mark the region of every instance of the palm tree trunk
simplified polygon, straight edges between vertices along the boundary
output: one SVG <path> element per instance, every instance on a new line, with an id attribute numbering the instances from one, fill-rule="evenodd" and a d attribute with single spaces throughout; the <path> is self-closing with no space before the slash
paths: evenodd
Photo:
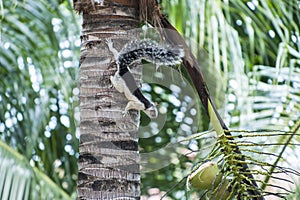
<path id="1" fill-rule="evenodd" d="M 139 116 L 136 111 L 123 118 L 122 112 L 127 103 L 124 95 L 116 91 L 111 85 L 110 78 L 116 71 L 116 66 L 113 55 L 109 50 L 105 42 L 105 38 L 112 38 L 115 48 L 119 50 L 122 45 L 132 38 L 130 31 L 139 26 L 138 9 L 138 0 L 104 0 L 103 5 L 92 0 L 73 1 L 75 10 L 83 14 L 83 19 L 81 41 L 82 39 L 80 65 L 80 148 L 79 146 L 80 155 L 78 163 L 78 199 L 139 199 L 140 193 L 139 157 L 138 150 L 138 128 Z M 140 66 L 132 70 L 133 75 L 137 78 L 141 78 L 141 68 Z"/>

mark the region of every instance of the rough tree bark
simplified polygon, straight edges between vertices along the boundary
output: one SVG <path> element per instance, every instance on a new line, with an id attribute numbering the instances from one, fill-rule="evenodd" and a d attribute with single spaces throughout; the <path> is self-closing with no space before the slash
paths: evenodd
<path id="1" fill-rule="evenodd" d="M 139 157 L 138 150 L 138 131 L 139 113 L 134 111 L 125 117 L 121 114 L 127 103 L 125 96 L 117 92 L 112 86 L 109 78 L 115 73 L 116 67 L 112 53 L 109 51 L 104 39 L 111 37 L 115 48 L 119 50 L 128 40 L 132 39 L 132 34 L 131 30 L 138 27 L 139 23 L 139 15 L 138 0 L 74 0 L 74 7 L 77 12 L 82 13 L 83 19 L 81 41 L 82 39 L 80 65 L 80 147 L 79 146 L 80 155 L 78 165 L 78 199 L 139 199 L 140 193 Z M 138 66 L 131 71 L 138 81 L 141 77 L 141 67 Z"/>

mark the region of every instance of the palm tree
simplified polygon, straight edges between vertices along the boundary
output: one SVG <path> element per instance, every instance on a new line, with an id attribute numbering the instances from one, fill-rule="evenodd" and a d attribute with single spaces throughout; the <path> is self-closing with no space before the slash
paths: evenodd
<path id="1" fill-rule="evenodd" d="M 80 63 L 80 113 L 81 117 L 80 124 L 80 155 L 78 163 L 78 198 L 91 199 L 124 199 L 128 198 L 133 199 L 139 198 L 140 194 L 139 158 L 138 149 L 138 133 L 139 113 L 133 112 L 125 118 L 122 113 L 127 103 L 126 99 L 111 86 L 110 77 L 115 73 L 116 69 L 112 53 L 109 50 L 105 40 L 109 38 L 112 40 L 114 48 L 119 50 L 126 42 L 136 39 L 136 34 L 131 31 L 139 26 L 138 1 L 104 1 L 104 3 L 95 1 L 93 5 L 90 0 L 84 1 L 74 1 L 75 10 L 81 13 L 83 17 L 81 54 Z M 141 67 L 136 67 L 131 71 L 136 78 L 141 76 Z"/>
<path id="2" fill-rule="evenodd" d="M 282 168 L 276 164 L 283 154 L 273 154 L 278 158 L 274 160 L 274 164 L 267 163 L 251 158 L 252 155 L 247 155 L 248 152 L 261 155 L 269 155 L 268 152 L 260 152 L 254 149 L 244 149 L 248 142 L 245 142 L 240 144 L 238 138 L 257 136 L 258 139 L 260 135 L 257 131 L 252 136 L 240 135 L 229 135 L 224 124 L 219 116 L 211 114 L 210 104 L 207 104 L 207 99 L 203 100 L 206 111 L 209 115 L 215 129 L 218 133 L 217 127 L 224 129 L 225 136 L 220 134 L 218 140 L 213 152 L 218 154 L 213 154 L 203 157 L 206 159 L 215 159 L 223 156 L 225 160 L 222 159 L 218 161 L 221 164 L 223 173 L 227 172 L 222 182 L 226 185 L 229 181 L 230 194 L 239 198 L 246 198 L 263 199 L 263 196 L 270 195 L 281 197 L 288 193 L 288 189 L 282 188 L 278 185 L 273 185 L 277 189 L 283 189 L 282 193 L 277 193 L 263 189 L 268 185 L 268 181 L 272 176 L 273 172 Z M 236 2 L 236 4 L 220 1 L 204 2 L 197 4 L 203 6 L 201 9 L 206 8 L 205 13 L 208 17 L 207 21 L 203 20 L 203 15 L 199 16 L 193 19 L 199 19 L 200 25 L 196 23 L 196 27 L 200 27 L 201 29 L 196 36 L 195 41 L 199 41 L 200 47 L 208 49 L 208 57 L 212 59 L 204 63 L 212 63 L 213 69 L 219 73 L 211 72 L 212 75 L 220 74 L 224 73 L 225 77 L 230 72 L 229 68 L 231 62 L 235 64 L 235 74 L 241 74 L 245 73 L 240 68 L 244 66 L 241 52 L 241 48 L 236 32 L 227 21 L 223 13 L 229 14 L 227 6 L 238 7 L 251 17 L 247 9 L 251 9 L 260 8 L 256 2 L 246 3 Z M 163 18 L 161 23 L 156 21 L 161 16 L 147 16 L 143 19 L 147 20 L 155 26 L 157 25 L 160 28 L 165 25 L 169 26 Z M 247 163 L 254 163 L 264 170 L 264 166 L 271 167 L 266 173 L 255 170 L 251 170 L 247 167 Z M 297 125 L 292 128 L 291 133 L 285 133 L 289 138 L 294 137 L 298 130 Z M 250 174 L 258 174 L 265 175 L 265 180 L 261 181 Z M 186 4 L 188 3 L 179 0 L 177 4 L 185 8 L 189 5 L 194 5 L 194 3 Z M 267 10 L 272 9 L 272 5 L 262 1 L 262 7 Z M 155 2 L 149 10 L 143 9 L 149 13 L 153 14 L 156 8 Z M 81 11 L 87 13 L 89 9 L 81 5 Z M 215 119 L 221 121 L 220 126 L 214 126 Z M 95 4 L 89 7 L 97 10 L 100 4 Z M 149 5 L 151 1 L 141 1 L 142 5 Z M 283 151 L 289 143 L 290 145 L 290 139 L 283 145 Z M 195 14 L 194 8 L 190 8 L 190 14 Z M 193 29 L 187 33 L 194 33 L 198 29 Z M 280 136 L 280 131 L 278 131 L 272 135 Z M 227 85 L 223 84 L 220 88 L 227 89 Z M 182 21 L 176 18 L 175 25 Z M 259 49 L 253 48 L 252 50 L 262 53 Z M 218 8 L 223 11 L 218 12 L 214 9 Z M 226 34 L 224 38 L 220 37 L 222 33 Z M 206 22 L 209 29 L 204 29 Z M 211 40 L 205 40 L 205 37 L 212 38 Z M 298 174 L 291 169 L 290 173 Z M 240 145 L 243 149 L 243 153 L 239 149 Z M 92 155 L 89 159 L 96 160 Z M 233 44 L 224 43 L 227 40 Z M 255 143 L 251 146 L 261 146 Z M 255 182 L 261 182 L 260 187 Z M 266 132 L 263 136 L 270 136 Z M 217 50 L 220 50 L 220 55 L 217 54 Z M 84 180 L 87 180 L 87 176 L 84 175 Z M 292 5 L 291 8 L 294 9 L 296 5 Z M 231 139 L 235 137 L 238 142 Z M 221 45 L 215 42 L 221 41 Z M 263 62 L 266 56 L 262 56 Z M 217 194 L 208 193 L 213 196 Z M 173 40 L 167 37 L 166 37 L 167 40 Z M 240 83 L 245 82 L 239 79 Z M 174 9 L 177 11 L 183 9 Z M 269 17 L 274 18 L 271 14 Z M 246 72 L 251 71 L 249 68 Z M 153 17 L 154 21 L 150 21 Z M 102 118 L 99 122 L 103 122 Z M 256 52 L 251 53 L 256 55 Z M 250 8 L 244 9 L 248 6 Z M 224 32 L 219 33 L 220 30 Z M 196 52 L 200 50 L 195 49 Z M 253 42 L 253 36 L 251 41 Z M 233 20 L 229 17 L 228 19 Z M 238 23 L 239 21 L 234 21 Z"/>
<path id="3" fill-rule="evenodd" d="M 268 0 L 236 1 L 217 0 L 211 1 L 178 0 L 174 1 L 161 1 L 163 9 L 171 22 L 183 36 L 198 59 L 210 92 L 221 114 L 230 126 L 234 141 L 230 145 L 239 147 L 248 162 L 252 162 L 250 166 L 262 194 L 274 196 L 286 196 L 289 180 L 278 172 L 287 172 L 296 178 L 300 174 L 293 170 L 299 142 L 299 67 L 299 6 L 297 1 L 272 1 Z M 76 197 L 78 132 L 75 127 L 79 111 L 76 105 L 78 90 L 75 81 L 77 72 L 75 39 L 79 36 L 77 28 L 78 21 L 72 13 L 69 1 L 36 1 L 32 0 L 20 1 L 0 1 L 1 16 L 0 63 L 1 80 L 0 85 L 0 161 L 0 199 L 68 199 Z M 137 153 L 137 130 L 139 126 L 141 135 L 156 132 L 157 127 L 153 121 L 148 128 L 142 127 L 149 122 L 143 118 L 138 124 L 138 113 L 133 111 L 126 119 L 121 114 L 127 102 L 124 97 L 111 87 L 109 77 L 115 73 L 115 66 L 112 55 L 103 40 L 112 37 L 114 47 L 119 50 L 127 41 L 136 38 L 129 30 L 139 27 L 137 1 L 107 1 L 74 1 L 76 10 L 83 13 L 82 52 L 80 69 L 81 127 L 81 156 L 79 160 L 79 197 L 101 198 L 124 197 L 139 198 L 139 157 Z M 195 134 L 209 128 L 208 121 L 201 109 L 185 107 L 196 95 L 190 96 L 182 95 L 186 88 L 178 89 L 189 83 L 180 84 L 186 74 L 183 68 L 180 75 L 173 77 L 172 87 L 177 89 L 177 93 L 170 87 L 152 83 L 154 70 L 145 67 L 144 78 L 154 90 L 144 91 L 149 93 L 155 102 L 162 102 L 165 114 L 165 123 L 160 133 L 140 139 L 140 145 L 143 153 L 141 159 L 147 161 L 142 167 L 149 173 L 142 172 L 142 193 L 153 187 L 158 188 L 174 199 L 185 199 L 198 198 L 206 194 L 214 196 L 210 190 L 187 191 L 184 184 L 175 184 L 184 179 L 193 171 L 192 166 L 198 167 L 197 162 L 201 164 L 208 159 L 214 159 L 225 174 L 223 183 L 227 184 L 226 176 L 231 178 L 232 194 L 242 194 L 250 185 L 239 185 L 236 166 L 239 156 L 227 156 L 224 152 L 229 137 L 215 139 L 211 131 Z M 167 151 L 153 151 L 172 143 L 177 137 L 183 142 Z M 135 67 L 132 71 L 137 81 L 141 76 L 141 67 Z M 145 5 L 155 1 L 140 0 L 138 3 Z M 145 20 L 150 19 L 152 12 L 146 12 Z M 162 69 L 158 73 L 169 74 L 170 70 Z M 165 160 L 170 161 L 170 166 L 162 165 Z M 284 168 L 288 164 L 292 168 Z"/>

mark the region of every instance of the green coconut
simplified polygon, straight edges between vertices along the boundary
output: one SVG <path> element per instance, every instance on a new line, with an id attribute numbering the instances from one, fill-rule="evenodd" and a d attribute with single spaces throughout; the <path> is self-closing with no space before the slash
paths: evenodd
<path id="1" fill-rule="evenodd" d="M 188 177 L 188 181 L 192 188 L 202 190 L 216 188 L 214 187 L 218 186 L 222 179 L 222 174 L 219 169 L 216 163 L 210 161 L 203 164 L 195 171 L 190 175 Z"/>

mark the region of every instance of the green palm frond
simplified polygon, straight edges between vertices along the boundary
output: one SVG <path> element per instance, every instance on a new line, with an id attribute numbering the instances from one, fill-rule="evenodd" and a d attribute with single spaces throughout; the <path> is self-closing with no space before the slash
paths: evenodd
<path id="1" fill-rule="evenodd" d="M 11 146 L 23 155 L 40 170 L 44 172 L 62 188 L 69 193 L 76 193 L 77 161 L 76 157 L 78 138 L 75 134 L 76 130 L 73 105 L 76 98 L 72 90 L 76 87 L 75 76 L 78 66 L 77 58 L 79 45 L 75 46 L 75 42 L 79 43 L 76 35 L 80 34 L 70 1 L 53 0 L 49 1 L 43 0 L 39 1 L 31 0 L 13 0 L 11 1 L 0 1 L 1 10 L 0 23 L 0 72 L 1 76 L 0 85 L 0 139 Z"/>
<path id="2" fill-rule="evenodd" d="M 191 41 L 191 48 L 197 56 L 204 48 L 207 52 L 209 61 L 201 62 L 202 56 L 198 63 L 212 63 L 212 65 L 202 67 L 213 74 L 222 74 L 222 79 L 216 79 L 210 76 L 204 77 L 209 87 L 214 81 L 218 85 L 209 88 L 214 93 L 215 88 L 223 88 L 226 92 L 224 115 L 230 123 L 230 128 L 241 129 L 237 131 L 230 130 L 233 136 L 222 135 L 222 129 L 215 131 L 219 133 L 217 137 L 215 147 L 208 157 L 199 152 L 200 163 L 210 160 L 215 161 L 219 166 L 223 174 L 223 183 L 229 184 L 231 194 L 237 198 L 256 198 L 248 194 L 245 189 L 250 186 L 242 182 L 247 179 L 237 168 L 245 162 L 250 167 L 250 171 L 244 172 L 254 175 L 254 180 L 258 183 L 258 187 L 253 189 L 260 191 L 263 196 L 286 198 L 294 188 L 287 188 L 285 184 L 292 185 L 293 180 L 289 178 L 280 178 L 286 173 L 297 179 L 299 173 L 293 169 L 298 167 L 287 157 L 289 151 L 291 155 L 299 151 L 300 85 L 299 23 L 299 1 L 272 1 L 268 0 L 256 1 L 230 1 L 222 0 L 208 1 L 204 0 L 190 1 L 176 0 L 162 3 L 165 10 L 169 10 L 168 17 L 186 38 L 187 41 Z M 239 148 L 242 154 L 235 153 L 235 147 Z M 214 190 L 222 191 L 223 184 Z M 208 191 L 212 198 L 214 197 L 213 191 Z M 214 123 L 213 114 L 210 123 Z M 184 20 L 178 20 L 181 16 Z"/>
<path id="3" fill-rule="evenodd" d="M 209 199 L 219 199 L 221 194 L 224 195 L 223 199 L 229 199 L 233 198 L 238 199 L 252 199 L 269 196 L 273 199 L 286 199 L 293 194 L 296 186 L 294 184 L 298 179 L 300 174 L 293 162 L 298 162 L 292 158 L 288 158 L 286 153 L 290 150 L 299 148 L 300 143 L 297 139 L 300 135 L 300 122 L 299 118 L 290 131 L 266 130 L 246 131 L 248 130 L 230 130 L 231 136 L 223 134 L 214 139 L 210 135 L 212 133 L 207 132 L 196 134 L 185 139 L 185 141 L 197 138 L 201 141 L 205 139 L 205 142 L 214 141 L 215 143 L 211 150 L 211 145 L 205 148 L 209 148 L 211 153 L 208 155 L 199 151 L 199 158 L 204 157 L 200 163 L 195 166 L 188 178 L 187 184 L 191 185 L 199 191 L 201 187 L 200 194 L 204 195 Z M 214 177 L 211 183 L 205 183 L 210 185 L 210 189 L 204 192 L 201 184 L 194 186 L 195 182 L 191 182 L 190 176 L 200 168 L 205 165 L 208 161 L 212 161 L 217 164 L 220 171 L 216 174 L 219 177 L 217 182 Z M 249 194 L 249 184 L 244 180 L 255 181 L 258 185 L 252 189 L 260 192 L 258 194 Z M 245 163 L 250 167 L 246 170 L 240 170 Z M 253 175 L 253 179 L 248 178 L 249 173 Z M 237 147 L 241 153 L 236 153 Z M 197 175 L 205 177 L 202 173 Z M 223 179 L 219 180 L 221 174 Z M 205 151 L 204 147 L 201 151 Z M 207 180 L 207 177 L 202 181 Z"/>
<path id="4" fill-rule="evenodd" d="M 251 72 L 249 96 L 247 100 L 247 103 L 251 109 L 246 110 L 247 115 L 240 115 L 240 124 L 244 127 L 256 127 L 256 129 L 273 129 L 289 131 L 291 128 L 299 118 L 299 106 L 300 102 L 299 89 L 299 82 L 300 72 L 299 68 L 291 67 L 284 67 L 278 70 L 276 68 L 267 66 L 254 66 L 255 71 Z"/>
<path id="5" fill-rule="evenodd" d="M 18 153 L 13 149 L 1 141 L 0 142 L 0 156 L 1 160 L 0 167 L 1 172 L 0 177 L 0 198 L 4 200 L 5 199 L 23 200 L 26 199 L 72 199 L 46 175 L 42 172 L 36 168 L 31 166 L 27 160 L 27 158 Z"/>
<path id="6" fill-rule="evenodd" d="M 11 127 L 4 124 L 4 132 L 22 132 L 29 129 L 29 136 L 36 136 L 46 125 L 50 116 L 49 109 L 43 109 L 49 106 L 48 99 L 52 97 L 55 89 L 59 87 L 64 95 L 72 96 L 67 88 L 66 82 L 72 83 L 73 82 L 70 70 L 63 70 L 63 62 L 71 59 L 69 58 L 65 59 L 62 55 L 62 50 L 59 43 L 68 39 L 69 29 L 62 30 L 64 21 L 59 18 L 65 18 L 61 11 L 57 12 L 49 4 L 44 1 L 4 1 L 4 8 L 1 23 L 1 61 L 1 75 L 5 78 L 1 82 L 1 108 L 3 115 L 1 115 L 1 122 L 5 122 L 9 118 L 16 118 L 19 113 L 19 119 L 13 122 Z M 64 77 L 60 74 L 67 74 Z M 16 110 L 12 113 L 9 111 Z M 57 3 L 56 7 L 60 7 Z M 69 49 L 72 48 L 71 43 Z M 24 123 L 28 118 L 29 120 Z"/>

